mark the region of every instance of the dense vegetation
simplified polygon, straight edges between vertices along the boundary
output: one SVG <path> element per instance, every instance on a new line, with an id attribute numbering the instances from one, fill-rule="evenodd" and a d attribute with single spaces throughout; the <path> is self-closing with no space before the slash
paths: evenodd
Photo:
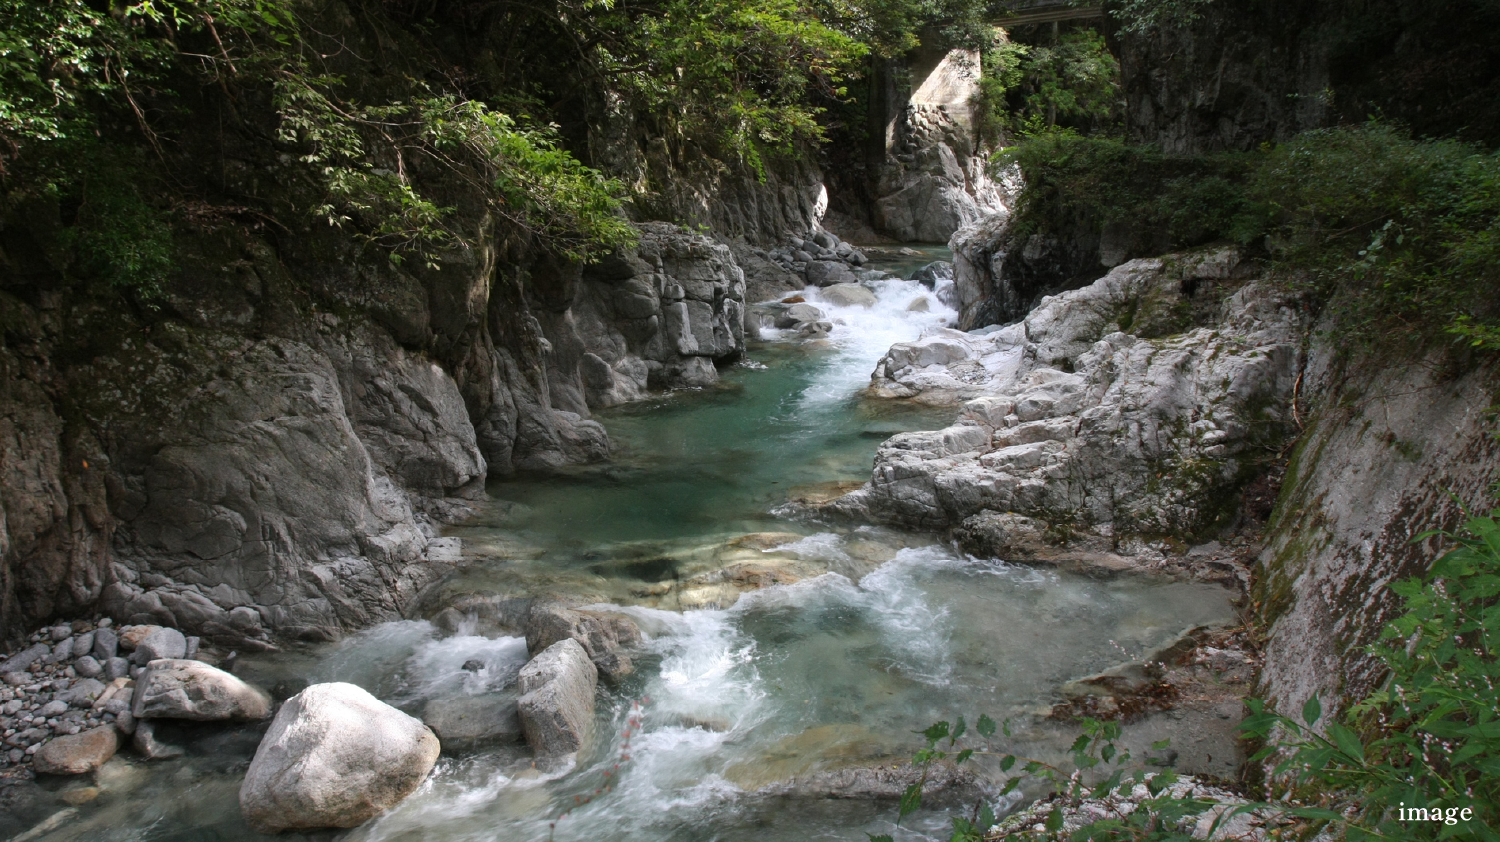
<path id="1" fill-rule="evenodd" d="M 824 137 L 824 109 L 849 95 L 844 84 L 874 56 L 892 55 L 912 46 L 921 26 L 973 31 L 985 4 L 976 0 L 561 0 L 544 3 L 480 0 L 438 4 L 399 0 L 149 0 L 112 6 L 88 0 L 0 0 L 0 166 L 5 214 L 43 204 L 60 208 L 62 245 L 75 255 L 69 271 L 150 297 L 173 269 L 173 229 L 231 217 L 286 229 L 311 215 L 394 258 L 433 261 L 441 250 L 473 245 L 481 211 L 519 232 L 537 248 L 584 261 L 632 237 L 623 204 L 651 188 L 613 160 L 619 146 L 659 140 L 675 161 L 717 160 L 751 177 L 764 174 L 768 156 L 797 155 Z M 280 170 L 278 190 L 256 194 L 222 175 L 244 161 Z"/>
<path id="2" fill-rule="evenodd" d="M 1244 154 L 1174 156 L 1107 137 L 1085 137 L 1069 132 L 1039 133 L 1003 153 L 999 164 L 1020 166 L 1029 186 L 1017 210 L 1016 236 L 1023 239 L 1037 232 L 1112 227 L 1126 231 L 1135 254 L 1153 254 L 1214 241 L 1231 241 L 1267 256 L 1289 281 L 1306 287 L 1317 303 L 1331 308 L 1345 334 L 1388 343 L 1403 336 L 1421 342 L 1447 333 L 1480 348 L 1500 347 L 1500 155 L 1456 140 L 1417 140 L 1395 126 L 1380 123 L 1308 132 L 1287 143 Z"/>

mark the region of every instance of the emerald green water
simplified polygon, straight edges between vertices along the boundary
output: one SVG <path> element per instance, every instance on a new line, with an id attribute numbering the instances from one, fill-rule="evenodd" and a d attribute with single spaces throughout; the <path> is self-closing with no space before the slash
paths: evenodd
<path id="1" fill-rule="evenodd" d="M 1059 756 L 1074 735 L 1039 719 L 1063 684 L 1165 643 L 1187 628 L 1232 617 L 1228 592 L 1214 586 L 1133 579 L 1101 580 L 959 555 L 932 536 L 854 524 L 821 523 L 785 514 L 787 500 L 867 477 L 876 446 L 895 431 L 943 426 L 953 415 L 862 398 L 870 371 L 885 349 L 953 316 L 933 299 L 928 313 L 908 312 L 911 301 L 931 294 L 914 283 L 887 282 L 874 309 L 824 307 L 836 326 L 829 342 L 810 345 L 772 334 L 751 343 L 747 364 L 727 369 L 718 388 L 679 392 L 597 414 L 616 447 L 611 463 L 491 483 L 491 500 L 473 520 L 449 533 L 463 539 L 469 564 L 423 599 L 430 612 L 461 596 L 560 596 L 598 604 L 634 618 L 649 638 L 632 674 L 618 686 L 601 685 L 594 744 L 569 769 L 537 769 L 523 743 L 449 748 L 423 788 L 386 815 L 351 831 L 314 836 L 355 840 L 483 840 L 864 841 L 867 833 L 893 833 L 898 840 L 946 840 L 947 811 L 974 805 L 939 803 L 894 828 L 894 803 L 868 798 L 799 797 L 797 784 L 827 772 L 899 763 L 915 748 L 913 731 L 940 719 L 986 714 L 1016 723 L 1014 747 L 1041 757 Z M 529 653 L 514 632 L 478 624 L 455 635 L 418 619 L 379 625 L 337 643 L 243 661 L 241 674 L 268 687 L 334 680 L 354 682 L 417 716 L 433 698 L 508 692 Z M 235 796 L 260 728 L 181 731 L 188 757 L 152 765 L 121 759 L 106 766 L 106 794 L 44 840 L 235 840 L 259 838 L 240 821 Z M 623 733 L 632 714 L 640 719 L 627 748 Z M 475 659 L 484 665 L 477 674 L 460 668 Z"/>

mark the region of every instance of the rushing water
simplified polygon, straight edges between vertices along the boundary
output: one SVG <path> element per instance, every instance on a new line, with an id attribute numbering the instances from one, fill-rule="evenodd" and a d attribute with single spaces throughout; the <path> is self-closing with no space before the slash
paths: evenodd
<path id="1" fill-rule="evenodd" d="M 837 325 L 829 341 L 808 347 L 770 333 L 714 389 L 677 393 L 600 414 L 617 448 L 612 464 L 492 484 L 492 501 L 474 522 L 454 530 L 475 562 L 441 588 L 443 594 L 561 595 L 609 605 L 637 621 L 649 638 L 635 673 L 617 687 L 602 686 L 595 745 L 568 770 L 539 770 L 519 743 L 445 755 L 427 784 L 392 812 L 345 835 L 351 840 L 865 840 L 867 831 L 911 839 L 946 839 L 944 810 L 925 811 L 895 830 L 891 803 L 757 794 L 765 786 L 851 766 L 892 765 L 910 756 L 916 728 L 959 714 L 1013 719 L 1032 754 L 1056 753 L 1059 734 L 1035 720 L 1060 685 L 1165 642 L 1186 628 L 1229 616 L 1228 593 L 1210 585 L 1093 579 L 958 555 L 930 537 L 871 527 L 838 527 L 777 516 L 782 503 L 826 484 L 864 479 L 878 441 L 898 431 L 939 426 L 950 416 L 860 398 L 873 364 L 886 349 L 954 316 L 918 283 L 885 280 L 875 308 L 832 308 L 806 293 Z M 348 680 L 415 714 L 430 700 L 509 691 L 528 654 L 523 640 L 498 633 L 443 635 L 428 621 L 387 623 L 328 646 L 248 661 L 240 672 L 285 693 L 308 681 Z M 249 727 L 183 730 L 189 757 L 152 765 L 116 760 L 101 773 L 102 796 L 45 840 L 197 840 L 254 838 L 238 818 L 237 788 L 260 731 Z M 796 582 L 747 592 L 715 583 L 718 570 L 744 564 L 767 566 Z M 927 313 L 907 310 L 919 296 L 930 299 Z"/>

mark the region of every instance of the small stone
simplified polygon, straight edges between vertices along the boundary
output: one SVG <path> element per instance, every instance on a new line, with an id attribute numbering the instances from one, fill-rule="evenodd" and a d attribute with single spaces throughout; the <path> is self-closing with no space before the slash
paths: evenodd
<path id="1" fill-rule="evenodd" d="M 118 655 L 118 636 L 112 629 L 102 628 L 94 633 L 94 642 L 92 654 L 97 661 L 104 662 Z"/>
<path id="2" fill-rule="evenodd" d="M 77 789 L 69 790 L 61 794 L 60 798 L 66 803 L 73 806 L 79 806 L 83 804 L 89 803 L 97 799 L 102 791 L 97 787 L 84 787 Z"/>
<path id="3" fill-rule="evenodd" d="M 4 682 L 8 685 L 17 687 L 26 684 L 29 680 L 27 674 L 22 672 L 10 672 L 4 674 Z"/>
<path id="4" fill-rule="evenodd" d="M 86 678 L 92 679 L 101 675 L 104 671 L 103 667 L 92 655 L 84 655 L 77 660 L 73 667 L 77 674 Z"/>
<path id="5" fill-rule="evenodd" d="M 118 737 L 113 728 L 98 728 L 83 733 L 60 737 L 51 741 L 36 754 L 35 767 L 38 772 L 46 774 L 82 774 L 95 771 L 115 754 L 119 745 Z"/>
<path id="6" fill-rule="evenodd" d="M 40 709 L 39 715 L 45 718 L 49 718 L 61 715 L 67 711 L 69 707 L 67 702 L 59 700 L 55 700 L 47 703 Z"/>
<path id="7" fill-rule="evenodd" d="M 477 673 L 486 667 L 484 663 L 481 659 L 469 659 L 463 663 L 461 669 L 468 672 Z"/>
<path id="8" fill-rule="evenodd" d="M 117 657 L 111 657 L 104 663 L 104 674 L 106 678 L 112 681 L 130 676 L 131 670 L 131 666 L 125 658 Z"/>
<path id="9" fill-rule="evenodd" d="M 52 641 L 57 642 L 62 641 L 72 636 L 72 631 L 71 626 L 65 624 L 61 624 L 50 628 L 50 637 Z"/>
<path id="10" fill-rule="evenodd" d="M 72 641 L 71 656 L 75 658 L 81 657 L 90 654 L 94 644 L 95 632 L 88 631 L 73 637 Z"/>
<path id="11" fill-rule="evenodd" d="M 41 643 L 37 643 L 32 646 L 12 656 L 0 664 L 0 673 L 9 674 L 23 672 L 38 662 L 42 657 L 50 654 L 52 647 Z"/>
<path id="12" fill-rule="evenodd" d="M 199 649 L 201 641 L 199 637 L 195 636 L 189 636 L 185 638 L 186 645 L 184 659 L 195 659 Z"/>
<path id="13" fill-rule="evenodd" d="M 85 678 L 75 682 L 68 692 L 67 699 L 74 707 L 91 707 L 94 701 L 100 697 L 106 690 L 106 685 L 102 682 L 92 678 Z"/>
<path id="14" fill-rule="evenodd" d="M 99 620 L 96 626 L 100 629 L 111 628 L 115 622 L 110 618 L 106 617 Z"/>
<path id="15" fill-rule="evenodd" d="M 114 717 L 114 725 L 122 734 L 129 735 L 133 735 L 137 727 L 137 722 L 128 709 L 117 714 L 112 714 Z"/>

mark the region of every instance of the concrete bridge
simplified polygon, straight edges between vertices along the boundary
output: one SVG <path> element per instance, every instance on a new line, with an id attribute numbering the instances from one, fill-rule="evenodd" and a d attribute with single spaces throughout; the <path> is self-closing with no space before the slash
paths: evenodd
<path id="1" fill-rule="evenodd" d="M 1080 3 L 1073 0 L 1013 0 L 1003 4 L 1005 11 L 991 21 L 1000 26 L 1011 26 L 1099 18 L 1105 14 L 1100 3 Z"/>

